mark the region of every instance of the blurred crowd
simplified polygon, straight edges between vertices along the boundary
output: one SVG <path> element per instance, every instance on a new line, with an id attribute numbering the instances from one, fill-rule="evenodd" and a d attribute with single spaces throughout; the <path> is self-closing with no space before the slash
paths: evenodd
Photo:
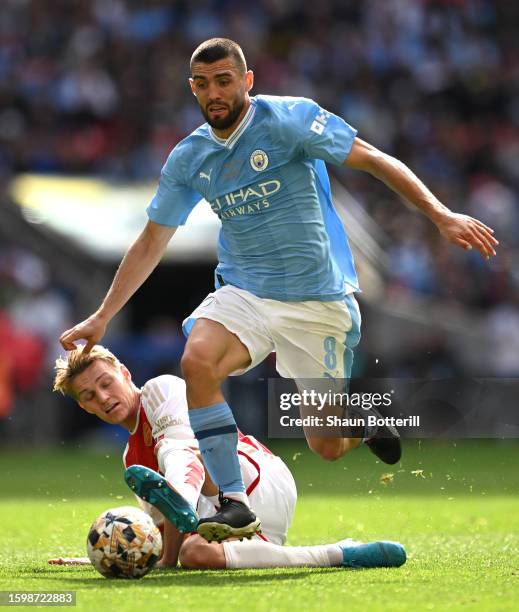
<path id="1" fill-rule="evenodd" d="M 58 340 L 63 326 L 71 322 L 71 305 L 70 296 L 60 287 L 54 283 L 48 265 L 37 256 L 14 244 L 0 247 L 0 419 L 8 416 L 13 408 L 15 397 L 19 394 L 30 396 L 31 392 L 37 392 L 42 383 L 48 383 L 47 379 L 59 351 Z"/>
<path id="2" fill-rule="evenodd" d="M 321 0 L 315 4 L 301 0 L 260 0 L 250 3 L 232 0 L 3 0 L 0 15 L 0 183 L 5 185 L 16 172 L 86 173 L 121 180 L 156 179 L 171 147 L 203 121 L 187 85 L 189 57 L 199 41 L 220 35 L 240 41 L 256 78 L 255 93 L 309 96 L 359 129 L 359 136 L 406 162 L 449 208 L 475 216 L 494 228 L 501 243 L 498 257 L 493 263 L 446 245 L 429 222 L 405 209 L 386 189 L 364 173 L 336 170 L 339 177 L 385 231 L 390 262 L 387 278 L 387 299 L 415 293 L 436 296 L 445 301 L 484 309 L 488 331 L 500 363 L 491 363 L 496 372 L 519 375 L 519 39 L 517 35 L 519 4 L 505 0 Z M 54 334 L 71 316 L 52 288 L 45 282 L 28 290 L 32 297 L 9 308 L 9 320 L 33 320 L 35 306 L 41 313 L 34 320 Z M 0 330 L 7 326 L 5 306 L 0 318 Z M 52 341 L 37 330 L 31 330 L 43 343 Z"/>
<path id="3" fill-rule="evenodd" d="M 0 17 L 0 174 L 4 179 L 18 171 L 88 173 L 123 179 L 156 179 L 167 154 L 176 142 L 201 123 L 201 116 L 187 85 L 189 56 L 200 40 L 220 34 L 240 41 L 256 77 L 255 93 L 306 95 L 339 114 L 359 130 L 359 135 L 409 164 L 448 206 L 479 217 L 495 229 L 504 248 L 496 264 L 484 264 L 474 255 L 452 254 L 421 218 L 412 219 L 385 190 L 360 173 L 346 175 L 346 183 L 388 233 L 392 266 L 388 288 L 449 296 L 454 292 L 459 300 L 487 308 L 516 297 L 518 281 L 519 183 L 519 48 L 516 27 L 519 11 L 516 2 L 481 0 L 395 0 L 387 1 L 322 0 L 317 4 L 296 0 L 259 0 L 251 5 L 235 0 L 200 0 L 196 2 L 161 0 L 4 0 Z"/>
<path id="4" fill-rule="evenodd" d="M 77 316 L 76 299 L 70 288 L 55 278 L 48 263 L 35 254 L 13 243 L 0 245 L 0 420 L 10 415 L 14 407 L 14 399 L 21 395 L 27 397 L 42 390 L 47 397 L 51 391 L 55 360 L 64 352 L 58 340 L 62 332 L 74 324 L 74 320 Z M 121 329 L 111 329 L 103 341 L 129 368 L 136 384 L 140 386 L 150 378 L 164 372 L 179 374 L 178 366 L 185 342 L 178 322 L 170 317 L 151 317 L 143 328 L 137 330 L 128 325 Z"/>
<path id="5" fill-rule="evenodd" d="M 55 277 L 49 264 L 34 253 L 13 243 L 0 243 L 0 441 L 21 442 L 28 444 L 81 438 L 89 444 L 109 444 L 127 436 L 123 429 L 101 426 L 97 420 L 77 409 L 73 401 L 51 392 L 56 358 L 65 354 L 59 342 L 59 335 L 74 323 L 77 316 L 77 297 L 65 284 Z M 144 325 L 135 325 L 131 320 L 121 326 L 112 326 L 102 342 L 130 369 L 134 383 L 140 387 L 149 379 L 164 373 L 180 375 L 180 360 L 185 344 L 179 321 L 168 315 L 151 315 Z M 233 380 L 234 384 L 227 385 L 226 395 L 239 405 L 246 404 L 249 410 L 242 410 L 237 420 L 244 430 L 264 433 L 266 390 L 264 384 L 257 379 L 275 375 L 275 361 L 270 358 L 252 372 Z"/>

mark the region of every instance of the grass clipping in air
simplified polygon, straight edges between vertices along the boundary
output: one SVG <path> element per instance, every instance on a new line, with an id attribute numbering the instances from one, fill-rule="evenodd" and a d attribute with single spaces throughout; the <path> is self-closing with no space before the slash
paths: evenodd
<path id="1" fill-rule="evenodd" d="M 1 453 L 2 489 L 0 515 L 2 522 L 2 546 L 0 556 L 0 590 L 25 591 L 74 590 L 77 594 L 77 610 L 118 610 L 216 610 L 228 608 L 248 610 L 370 610 L 514 610 L 519 596 L 519 444 L 475 441 L 419 444 L 410 440 L 405 446 L 402 463 L 391 467 L 391 473 L 363 447 L 335 463 L 326 463 L 311 454 L 301 442 L 279 444 L 274 448 L 292 469 L 299 489 L 299 501 L 288 545 L 324 544 L 348 537 L 361 540 L 389 539 L 402 541 L 408 552 L 408 563 L 400 569 L 348 570 L 339 568 L 214 571 L 155 570 L 140 581 L 116 581 L 104 579 L 90 566 L 48 566 L 48 558 L 84 556 L 87 530 L 94 518 L 105 509 L 134 502 L 122 479 L 121 459 L 115 452 L 108 456 L 77 452 Z"/>

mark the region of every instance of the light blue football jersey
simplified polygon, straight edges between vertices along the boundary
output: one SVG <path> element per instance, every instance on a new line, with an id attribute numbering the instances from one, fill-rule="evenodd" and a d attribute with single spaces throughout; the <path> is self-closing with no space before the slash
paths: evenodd
<path id="1" fill-rule="evenodd" d="M 311 100 L 303 98 L 264 96 L 251 97 L 251 105 L 239 126 L 226 141 L 218 138 L 207 122 L 176 145 L 164 165 L 158 189 L 147 210 L 149 218 L 156 223 L 169 226 L 183 225 L 197 202 L 204 196 L 222 222 L 218 245 L 217 288 L 222 282 L 247 290 L 260 297 L 286 301 L 318 300 L 323 301 L 340 300 L 346 292 L 358 290 L 358 281 L 346 233 L 333 205 L 325 162 L 342 165 L 351 149 L 357 131 L 339 117 L 324 110 Z"/>

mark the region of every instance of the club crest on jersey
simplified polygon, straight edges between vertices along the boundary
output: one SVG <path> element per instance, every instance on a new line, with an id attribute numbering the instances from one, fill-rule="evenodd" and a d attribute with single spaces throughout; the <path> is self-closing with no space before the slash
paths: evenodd
<path id="1" fill-rule="evenodd" d="M 262 150 L 258 149 L 253 152 L 250 157 L 250 162 L 252 169 L 258 172 L 265 170 L 268 166 L 269 160 L 267 154 Z"/>
<path id="2" fill-rule="evenodd" d="M 145 422 L 142 429 L 144 442 L 145 446 L 152 446 L 153 442 L 152 430 L 149 424 Z"/>

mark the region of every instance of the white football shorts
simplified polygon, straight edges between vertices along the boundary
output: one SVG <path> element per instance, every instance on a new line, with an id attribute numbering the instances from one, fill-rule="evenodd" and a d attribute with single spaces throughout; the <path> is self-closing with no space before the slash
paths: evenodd
<path id="1" fill-rule="evenodd" d="M 305 378 L 314 379 L 320 378 L 337 379 L 350 378 L 353 358 L 353 348 L 359 343 L 361 319 L 359 308 L 353 294 L 347 294 L 342 301 L 317 301 L 285 302 L 257 297 L 249 292 L 226 284 L 207 296 L 204 300 L 183 323 L 184 334 L 188 335 L 197 319 L 204 318 L 216 321 L 238 337 L 250 352 L 251 362 L 249 367 L 231 374 L 238 375 L 258 365 L 272 352 L 276 352 L 276 369 L 282 377 L 297 379 Z"/>
<path id="2" fill-rule="evenodd" d="M 261 521 L 262 534 L 256 538 L 265 539 L 274 544 L 283 545 L 287 538 L 287 533 L 292 521 L 297 500 L 297 491 L 295 482 L 290 471 L 280 457 L 265 453 L 255 453 L 250 455 L 259 468 L 259 479 L 253 489 L 248 495 L 251 508 Z M 247 458 L 240 454 L 239 458 L 244 483 L 254 482 L 258 475 L 258 471 Z M 201 518 L 213 516 L 216 511 L 215 507 L 206 497 L 200 496 L 197 510 Z"/>
<path id="3" fill-rule="evenodd" d="M 247 457 L 240 453 L 239 458 L 243 480 L 247 485 L 252 483 L 253 488 L 248 496 L 251 507 L 261 521 L 262 535 L 255 538 L 265 539 L 274 544 L 283 545 L 287 537 L 287 533 L 292 521 L 297 499 L 297 491 L 295 482 L 290 471 L 280 457 L 265 453 L 251 453 Z M 142 510 L 150 515 L 155 524 L 159 527 L 164 523 L 164 517 L 158 509 L 136 496 L 137 501 Z M 212 517 L 217 510 L 216 506 L 207 498 L 201 494 L 197 507 L 197 511 L 200 518 Z"/>

